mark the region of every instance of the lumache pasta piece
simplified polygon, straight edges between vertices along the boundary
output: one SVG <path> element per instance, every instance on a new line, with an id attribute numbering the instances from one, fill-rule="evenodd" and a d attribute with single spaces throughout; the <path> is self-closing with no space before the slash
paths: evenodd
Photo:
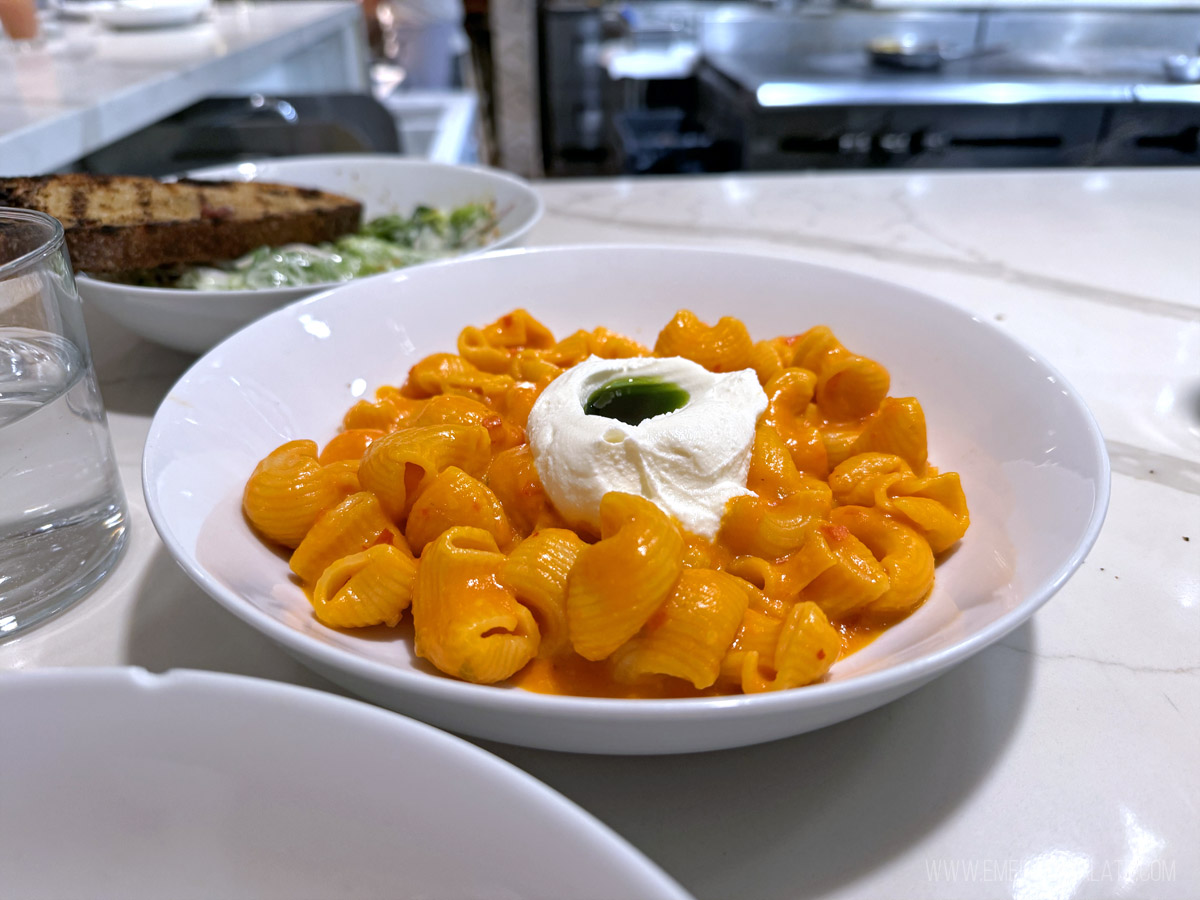
<path id="1" fill-rule="evenodd" d="M 809 685 L 823 677 L 837 660 L 841 651 L 841 637 L 818 605 L 811 602 L 800 602 L 791 608 L 781 629 L 771 664 L 776 673 L 769 687 L 772 691 Z"/>
<path id="2" fill-rule="evenodd" d="M 369 492 L 356 492 L 322 514 L 297 547 L 290 560 L 290 568 L 308 585 L 314 584 L 327 567 L 338 559 L 363 551 L 376 544 L 389 544 L 412 556 L 401 531 L 385 514 L 376 496 Z"/>
<path id="3" fill-rule="evenodd" d="M 334 462 L 351 461 L 360 461 L 363 454 L 372 441 L 386 434 L 383 430 L 371 428 L 357 428 L 343 431 L 330 440 L 321 451 L 318 460 L 323 466 Z"/>
<path id="4" fill-rule="evenodd" d="M 731 372 L 752 367 L 754 345 L 743 323 L 733 317 L 722 317 L 715 325 L 709 326 L 702 322 L 692 312 L 684 310 L 677 313 L 658 335 L 654 350 L 656 356 L 679 356 L 693 361 L 713 372 Z"/>
<path id="5" fill-rule="evenodd" d="M 294 549 L 324 512 L 340 503 L 346 496 L 359 490 L 358 461 L 351 461 L 322 465 L 317 459 L 317 445 L 308 439 L 286 443 L 273 451 L 257 465 L 248 482 L 243 495 L 243 511 L 255 528 L 271 541 Z"/>
<path id="6" fill-rule="evenodd" d="M 880 452 L 898 455 L 905 460 L 916 475 L 924 474 L 927 461 L 927 438 L 925 417 L 919 402 L 914 398 L 886 398 L 844 455 L 830 453 L 830 463 L 835 466 L 851 456 L 867 452 Z"/>
<path id="7" fill-rule="evenodd" d="M 536 471 L 532 455 L 526 444 L 495 454 L 485 480 L 504 507 L 509 517 L 511 526 L 521 535 L 526 535 L 540 528 L 561 526 L 563 522 L 548 500 Z"/>
<path id="8" fill-rule="evenodd" d="M 412 550 L 419 555 L 426 545 L 434 541 L 444 532 L 458 524 L 482 529 L 488 532 L 502 550 L 507 550 L 514 538 L 502 504 L 487 486 L 461 469 L 451 466 L 442 471 L 422 490 L 410 509 L 406 525 L 405 536 Z"/>
<path id="9" fill-rule="evenodd" d="M 635 637 L 623 644 L 613 655 L 614 673 L 619 680 L 632 681 L 644 675 L 667 675 L 686 680 L 698 689 L 707 688 L 716 681 L 720 673 L 722 660 L 738 632 L 748 605 L 748 596 L 741 580 L 724 572 L 706 569 L 685 569 L 668 597 Z"/>
<path id="10" fill-rule="evenodd" d="M 675 522 L 651 502 L 635 495 L 611 492 L 603 496 L 600 507 L 601 540 L 581 550 L 568 580 L 567 614 L 568 632 L 575 651 L 586 660 L 603 660 L 638 632 L 669 595 L 682 571 L 683 540 Z"/>
<path id="11" fill-rule="evenodd" d="M 509 376 L 488 373 L 481 370 L 462 357 L 452 354 L 434 354 L 417 363 L 410 371 L 409 377 L 402 388 L 406 396 L 420 399 L 442 394 L 451 394 L 489 400 L 502 396 L 514 380 Z"/>
<path id="12" fill-rule="evenodd" d="M 768 408 L 762 419 L 762 424 L 776 433 L 787 447 L 797 470 L 823 479 L 827 476 L 829 467 L 826 448 L 819 428 L 806 419 L 805 414 L 811 403 L 818 380 L 813 373 L 805 369 L 792 367 L 783 369 L 766 384 L 765 388 L 768 398 Z"/>
<path id="13" fill-rule="evenodd" d="M 488 372 L 507 374 L 515 351 L 529 350 L 542 351 L 552 348 L 556 343 L 552 332 L 525 310 L 517 309 L 482 329 L 469 326 L 463 329 L 458 338 L 458 353 L 481 369 Z"/>
<path id="14" fill-rule="evenodd" d="M 888 516 L 879 509 L 845 505 L 833 511 L 832 518 L 835 527 L 844 527 L 869 549 L 887 574 L 888 586 L 886 591 L 862 607 L 865 612 L 884 617 L 894 618 L 908 613 L 924 599 L 933 584 L 935 563 L 929 544 L 914 528 Z"/>
<path id="15" fill-rule="evenodd" d="M 752 495 L 736 497 L 729 502 L 721 524 L 720 539 L 733 553 L 773 560 L 782 558 L 799 549 L 804 543 L 813 526 L 827 519 L 831 508 L 831 501 L 827 488 L 824 492 L 816 490 L 799 491 L 781 500 L 771 501 Z"/>
<path id="16" fill-rule="evenodd" d="M 384 544 L 338 559 L 326 568 L 313 589 L 311 600 L 317 619 L 332 627 L 355 628 L 381 624 L 391 626 L 397 625 L 404 610 L 410 605 L 419 564 L 412 556 L 395 546 Z"/>
<path id="17" fill-rule="evenodd" d="M 832 472 L 829 481 L 838 505 L 875 506 L 915 527 L 927 539 L 934 554 L 942 553 L 961 538 L 969 525 L 969 513 L 958 473 L 948 472 L 917 477 L 903 459 L 893 454 L 877 453 L 862 453 L 846 460 Z"/>
<path id="18" fill-rule="evenodd" d="M 480 425 L 430 425 L 402 429 L 373 442 L 365 451 L 359 470 L 359 479 L 364 489 L 374 492 L 380 499 L 386 512 L 397 522 L 404 522 L 416 497 L 442 471 L 454 465 L 473 477 L 482 476 L 490 461 L 490 437 L 486 428 Z"/>
<path id="19" fill-rule="evenodd" d="M 564 528 L 547 528 L 535 532 L 516 546 L 503 566 L 501 580 L 532 613 L 538 623 L 541 640 L 538 655 L 550 657 L 570 648 L 566 612 L 568 576 L 586 543 L 574 532 Z"/>
<path id="20" fill-rule="evenodd" d="M 533 615 L 501 581 L 506 559 L 489 533 L 481 529 L 461 526 L 446 531 L 422 554 L 412 604 L 416 653 L 444 672 L 467 681 L 489 684 L 504 680 L 522 668 L 537 652 L 541 634 Z"/>
<path id="21" fill-rule="evenodd" d="M 789 450 L 777 431 L 764 424 L 759 424 L 756 431 L 747 481 L 748 489 L 765 498 L 782 499 L 798 491 L 807 490 L 810 480 L 797 469 Z"/>
<path id="22" fill-rule="evenodd" d="M 818 572 L 799 594 L 802 599 L 815 602 L 831 618 L 845 617 L 861 611 L 885 594 L 890 586 L 887 572 L 867 547 L 845 526 L 830 524 L 815 528 L 795 558 L 809 572 Z"/>

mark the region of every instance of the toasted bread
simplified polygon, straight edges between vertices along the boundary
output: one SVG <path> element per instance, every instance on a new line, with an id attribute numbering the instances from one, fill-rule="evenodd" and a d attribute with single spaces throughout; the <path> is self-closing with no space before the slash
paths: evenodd
<path id="1" fill-rule="evenodd" d="M 84 272 L 113 273 L 172 264 L 205 263 L 236 258 L 260 246 L 327 241 L 358 229 L 362 212 L 361 204 L 352 199 L 313 189 L 272 183 L 182 180 L 168 183 L 145 177 L 67 174 L 19 178 L 0 178 L 0 206 L 40 210 L 62 221 L 74 268 Z"/>

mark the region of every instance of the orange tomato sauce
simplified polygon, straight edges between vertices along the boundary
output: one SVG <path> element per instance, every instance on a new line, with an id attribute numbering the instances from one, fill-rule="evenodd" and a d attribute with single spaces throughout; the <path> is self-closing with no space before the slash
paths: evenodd
<path id="1" fill-rule="evenodd" d="M 731 692 L 720 682 L 709 688 L 700 691 L 681 679 L 661 676 L 655 678 L 645 677 L 631 686 L 614 681 L 610 666 L 606 661 L 594 662 L 570 654 L 554 658 L 535 658 L 509 680 L 508 684 L 535 693 L 555 695 L 625 699 L 672 699 L 698 697 L 727 696 Z M 841 660 L 867 646 L 895 622 L 834 623 L 842 638 Z"/>

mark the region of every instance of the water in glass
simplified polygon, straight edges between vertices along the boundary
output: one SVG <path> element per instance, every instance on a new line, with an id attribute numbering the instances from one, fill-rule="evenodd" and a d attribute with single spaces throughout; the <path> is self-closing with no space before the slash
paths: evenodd
<path id="1" fill-rule="evenodd" d="M 0 636 L 30 624 L 29 616 L 46 616 L 82 595 L 107 573 L 123 542 L 125 529 L 122 494 L 94 375 L 76 345 L 59 335 L 18 327 L 0 327 L 0 499 Z M 56 593 L 59 600 L 48 609 L 42 602 Z"/>

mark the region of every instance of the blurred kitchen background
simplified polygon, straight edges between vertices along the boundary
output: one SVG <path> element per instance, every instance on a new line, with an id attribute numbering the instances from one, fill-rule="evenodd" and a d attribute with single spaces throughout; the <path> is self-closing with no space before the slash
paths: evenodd
<path id="1" fill-rule="evenodd" d="M 293 58 L 86 155 L 71 166 L 96 171 L 160 174 L 233 159 L 301 152 L 394 151 L 450 163 L 491 163 L 530 177 L 556 177 L 785 170 L 1193 165 L 1200 162 L 1200 0 L 742 0 L 359 0 L 367 29 L 347 18 L 344 34 Z M 263 12 L 274 4 L 221 0 L 205 25 L 194 25 L 197 59 L 217 58 L 260 19 L 281 32 L 288 26 Z M 0 52 L 0 76 L 10 68 L 36 106 L 45 84 L 30 60 Z M 96 56 L 132 52 L 140 64 L 160 37 L 105 37 Z M 0 168 L 24 169 L 14 138 Z M 90 0 L 39 0 L 61 9 Z M 181 47 L 187 29 L 170 38 Z"/>
<path id="2" fill-rule="evenodd" d="M 728 3 L 709 0 L 541 0 L 535 5 L 493 0 L 491 44 L 510 50 L 504 58 L 492 55 L 491 72 L 500 89 L 496 123 L 499 151 L 511 165 L 552 176 L 754 170 L 1180 165 L 1200 163 L 1200 58 L 1200 4 L 1147 2 L 1077 4 L 1044 0 L 1005 3 L 884 0 L 861 4 L 814 0 Z M 536 98 L 527 105 L 505 110 L 506 81 L 537 86 Z M 528 53 L 510 51 L 524 36 Z M 531 154 L 524 139 L 536 135 Z"/>

